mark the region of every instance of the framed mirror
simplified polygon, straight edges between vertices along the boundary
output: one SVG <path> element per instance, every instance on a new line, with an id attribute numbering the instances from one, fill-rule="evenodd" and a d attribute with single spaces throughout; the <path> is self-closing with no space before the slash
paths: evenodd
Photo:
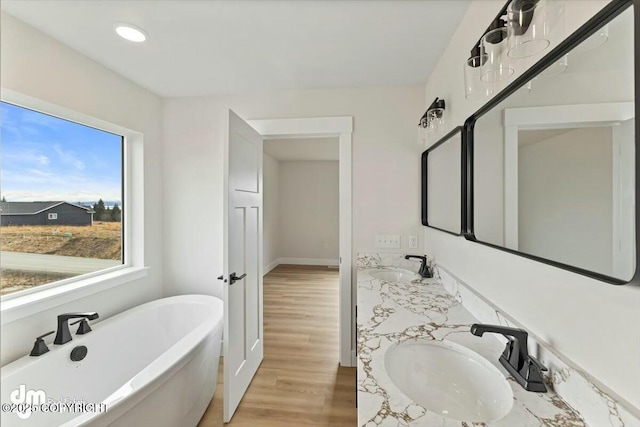
<path id="1" fill-rule="evenodd" d="M 464 158 L 463 154 L 462 127 L 457 127 L 450 132 L 422 153 L 422 225 L 456 235 L 461 235 L 464 213 L 462 191 L 463 174 L 465 170 L 463 166 Z"/>
<path id="2" fill-rule="evenodd" d="M 637 227 L 638 170 L 637 163 L 639 147 L 636 129 L 638 80 L 634 70 L 637 65 L 634 42 L 634 8 L 632 0 L 611 3 L 466 121 L 468 211 L 464 237 L 474 241 L 614 284 L 640 280 L 636 273 L 638 232 Z"/>

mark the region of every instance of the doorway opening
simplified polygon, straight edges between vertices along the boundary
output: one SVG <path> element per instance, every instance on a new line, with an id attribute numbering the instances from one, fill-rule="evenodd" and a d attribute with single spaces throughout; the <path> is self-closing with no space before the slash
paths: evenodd
<path id="1" fill-rule="evenodd" d="M 250 120 L 247 122 L 261 134 L 267 147 L 271 145 L 282 151 L 298 150 L 302 152 L 314 150 L 319 159 L 323 154 L 327 160 L 337 142 L 338 174 L 338 256 L 337 263 L 339 267 L 339 347 L 338 356 L 340 365 L 347 367 L 355 366 L 354 337 L 355 320 L 353 302 L 354 301 L 352 279 L 353 270 L 352 233 L 352 173 L 351 169 L 352 141 L 352 117 L 329 117 L 325 118 Z M 330 250 L 332 243 L 328 239 L 320 242 L 322 249 Z M 324 264 L 329 258 L 314 260 Z M 288 261 L 294 261 L 298 258 L 305 258 L 296 256 Z M 269 268 L 273 264 L 273 260 L 269 260 L 270 265 L 265 262 Z M 302 141 L 297 143 L 286 140 Z M 299 148 L 292 148 L 294 143 Z M 265 252 L 265 260 L 269 258 Z M 326 264 L 336 264 L 335 261 Z M 335 150 L 332 158 L 335 159 Z"/>
<path id="2" fill-rule="evenodd" d="M 337 137 L 325 137 L 323 138 L 297 138 L 269 139 L 264 141 L 263 170 L 263 190 L 264 271 L 265 275 L 279 265 L 293 265 L 320 266 L 339 270 L 339 141 Z"/>

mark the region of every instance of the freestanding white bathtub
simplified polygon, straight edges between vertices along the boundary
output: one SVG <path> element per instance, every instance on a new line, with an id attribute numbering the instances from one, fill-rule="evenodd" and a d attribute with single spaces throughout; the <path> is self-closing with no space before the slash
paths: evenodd
<path id="1" fill-rule="evenodd" d="M 23 357 L 1 369 L 2 427 L 63 426 L 183 427 L 196 426 L 212 398 L 216 388 L 223 324 L 223 302 L 217 298 L 201 295 L 187 295 L 161 299 L 147 303 L 95 324 L 91 333 L 75 336 L 75 326 L 71 327 L 73 340 L 63 345 L 49 345 L 50 352 L 38 357 Z M 97 403 L 95 410 L 100 411 L 100 403 L 106 405 L 106 412 L 72 413 L 54 413 L 32 412 L 26 420 L 11 412 L 5 412 L 13 401 L 24 401 L 25 391 L 28 396 L 30 391 L 42 390 L 53 405 L 46 409 L 57 409 L 55 401 Z M 70 353 L 76 346 L 87 346 L 87 354 L 83 360 L 75 362 L 70 359 Z M 35 401 L 33 391 L 27 400 Z"/>

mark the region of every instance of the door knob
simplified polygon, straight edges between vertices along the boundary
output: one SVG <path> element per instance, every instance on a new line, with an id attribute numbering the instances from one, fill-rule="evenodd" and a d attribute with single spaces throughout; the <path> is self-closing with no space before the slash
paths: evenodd
<path id="1" fill-rule="evenodd" d="M 230 274 L 229 282 L 231 285 L 235 283 L 237 281 L 241 280 L 245 278 L 247 274 L 246 273 L 241 275 L 242 276 L 236 276 L 236 273 L 234 272 Z"/>

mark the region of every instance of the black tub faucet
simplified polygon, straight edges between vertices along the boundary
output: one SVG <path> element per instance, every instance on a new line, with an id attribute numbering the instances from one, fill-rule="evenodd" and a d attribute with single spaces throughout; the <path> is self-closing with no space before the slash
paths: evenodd
<path id="1" fill-rule="evenodd" d="M 547 371 L 547 368 L 528 353 L 528 348 L 527 344 L 528 334 L 525 330 L 517 328 L 506 327 L 498 325 L 478 324 L 472 324 L 470 331 L 473 335 L 482 336 L 485 332 L 503 334 L 508 340 L 506 347 L 499 359 L 500 362 L 507 370 L 525 390 L 535 392 L 546 392 L 547 390 L 544 384 L 541 371 Z"/>
<path id="2" fill-rule="evenodd" d="M 426 278 L 432 278 L 433 276 L 432 272 L 431 272 L 427 263 L 427 257 L 425 256 L 413 255 L 405 255 L 405 259 L 409 260 L 409 259 L 413 258 L 422 260 L 421 261 L 421 265 L 419 270 L 418 273 L 421 277 Z"/>
<path id="3" fill-rule="evenodd" d="M 74 318 L 85 318 L 90 320 L 94 320 L 98 318 L 98 313 L 94 312 L 88 312 L 84 313 L 72 313 L 62 314 L 57 317 L 57 331 L 56 336 L 54 340 L 54 344 L 59 345 L 69 342 L 72 338 L 69 329 L 68 320 Z"/>

